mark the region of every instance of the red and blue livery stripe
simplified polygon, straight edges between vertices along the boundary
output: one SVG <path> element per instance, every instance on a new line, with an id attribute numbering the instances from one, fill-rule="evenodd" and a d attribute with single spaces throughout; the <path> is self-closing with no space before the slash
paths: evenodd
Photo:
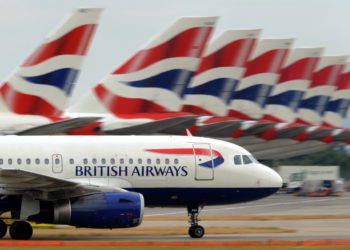
<path id="1" fill-rule="evenodd" d="M 163 154 L 174 155 L 178 155 L 207 156 L 212 157 L 212 160 L 211 160 L 198 164 L 199 165 L 203 167 L 210 168 L 215 168 L 221 165 L 224 161 L 224 159 L 220 152 L 216 150 L 205 148 L 199 148 L 196 147 L 192 148 L 173 148 L 153 149 L 147 149 L 144 151 Z"/>

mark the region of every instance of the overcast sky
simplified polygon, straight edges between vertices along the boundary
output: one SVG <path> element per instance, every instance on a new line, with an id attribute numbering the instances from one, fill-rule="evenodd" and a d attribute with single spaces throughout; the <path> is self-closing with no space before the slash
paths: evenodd
<path id="1" fill-rule="evenodd" d="M 214 37 L 226 29 L 237 28 L 263 28 L 262 37 L 290 37 L 297 38 L 293 47 L 317 47 L 322 46 L 326 47 L 326 54 L 333 55 L 350 55 L 350 1 L 346 0 L 207 0 L 48 0 L 0 0 L 0 30 L 1 34 L 0 59 L 0 76 L 3 80 L 15 66 L 22 62 L 53 28 L 70 12 L 77 7 L 101 7 L 105 8 L 99 27 L 88 57 L 87 57 L 74 94 L 73 101 L 77 100 L 83 93 L 89 89 L 131 55 L 151 37 L 163 29 L 179 16 L 191 16 L 216 15 L 220 17 Z"/>

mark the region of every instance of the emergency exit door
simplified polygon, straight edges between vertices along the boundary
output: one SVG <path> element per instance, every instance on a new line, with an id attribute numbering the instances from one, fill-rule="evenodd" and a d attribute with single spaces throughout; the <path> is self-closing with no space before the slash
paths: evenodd
<path id="1" fill-rule="evenodd" d="M 214 166 L 211 147 L 210 144 L 204 143 L 195 143 L 197 144 L 193 144 L 193 149 L 195 161 L 195 179 L 198 180 L 213 180 L 214 178 Z"/>
<path id="2" fill-rule="evenodd" d="M 63 169 L 63 162 L 62 155 L 60 154 L 53 154 L 52 157 L 52 169 L 53 173 L 62 173 Z"/>

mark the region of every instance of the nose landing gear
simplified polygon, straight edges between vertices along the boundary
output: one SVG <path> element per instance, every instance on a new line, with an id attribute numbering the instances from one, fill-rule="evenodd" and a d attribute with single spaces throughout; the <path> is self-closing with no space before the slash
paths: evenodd
<path id="1" fill-rule="evenodd" d="M 201 238 L 204 236 L 205 232 L 204 228 L 200 225 L 198 225 L 198 221 L 199 221 L 198 217 L 199 213 L 199 207 L 197 206 L 188 206 L 187 208 L 188 212 L 188 216 L 190 217 L 189 221 L 190 225 L 188 232 L 189 236 L 193 238 Z"/>

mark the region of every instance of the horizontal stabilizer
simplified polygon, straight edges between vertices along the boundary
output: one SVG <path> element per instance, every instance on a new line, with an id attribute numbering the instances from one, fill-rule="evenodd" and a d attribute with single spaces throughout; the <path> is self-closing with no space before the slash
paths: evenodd
<path id="1" fill-rule="evenodd" d="M 321 128 L 319 129 L 318 129 L 308 133 L 308 139 L 311 140 L 316 140 L 321 139 L 332 134 L 332 132 L 336 129 L 332 128 Z"/>
<path id="2" fill-rule="evenodd" d="M 334 141 L 342 141 L 349 140 L 350 138 L 350 130 L 343 130 L 342 132 L 335 136 L 334 137 Z"/>
<path id="3" fill-rule="evenodd" d="M 287 138 L 292 138 L 298 135 L 307 129 L 310 126 L 303 126 L 299 125 L 301 126 L 297 126 L 280 129 L 276 131 L 276 139 Z"/>
<path id="4" fill-rule="evenodd" d="M 79 117 L 81 118 L 77 118 L 69 119 L 61 121 L 43 125 L 28 129 L 15 133 L 17 135 L 47 135 L 58 134 L 62 134 L 69 131 L 69 130 L 76 129 L 86 126 L 102 118 L 98 117 Z"/>
<path id="5" fill-rule="evenodd" d="M 218 137 L 221 138 L 228 137 L 235 131 L 240 128 L 242 121 L 240 120 L 232 120 L 228 121 L 225 121 L 219 122 L 212 124 L 204 125 L 199 127 L 197 133 L 196 131 L 196 136 Z"/>
<path id="6" fill-rule="evenodd" d="M 191 126 L 195 123 L 198 116 L 186 116 L 182 117 L 176 117 L 159 120 L 146 123 L 138 125 L 121 128 L 110 130 L 105 130 L 100 132 L 109 135 L 146 135 L 156 133 L 179 134 L 181 134 L 187 128 Z"/>
<path id="7" fill-rule="evenodd" d="M 274 122 L 265 122 L 263 123 L 259 123 L 253 124 L 253 125 L 246 129 L 244 129 L 244 136 L 256 135 L 257 134 L 262 133 L 276 125 L 276 123 Z"/>

